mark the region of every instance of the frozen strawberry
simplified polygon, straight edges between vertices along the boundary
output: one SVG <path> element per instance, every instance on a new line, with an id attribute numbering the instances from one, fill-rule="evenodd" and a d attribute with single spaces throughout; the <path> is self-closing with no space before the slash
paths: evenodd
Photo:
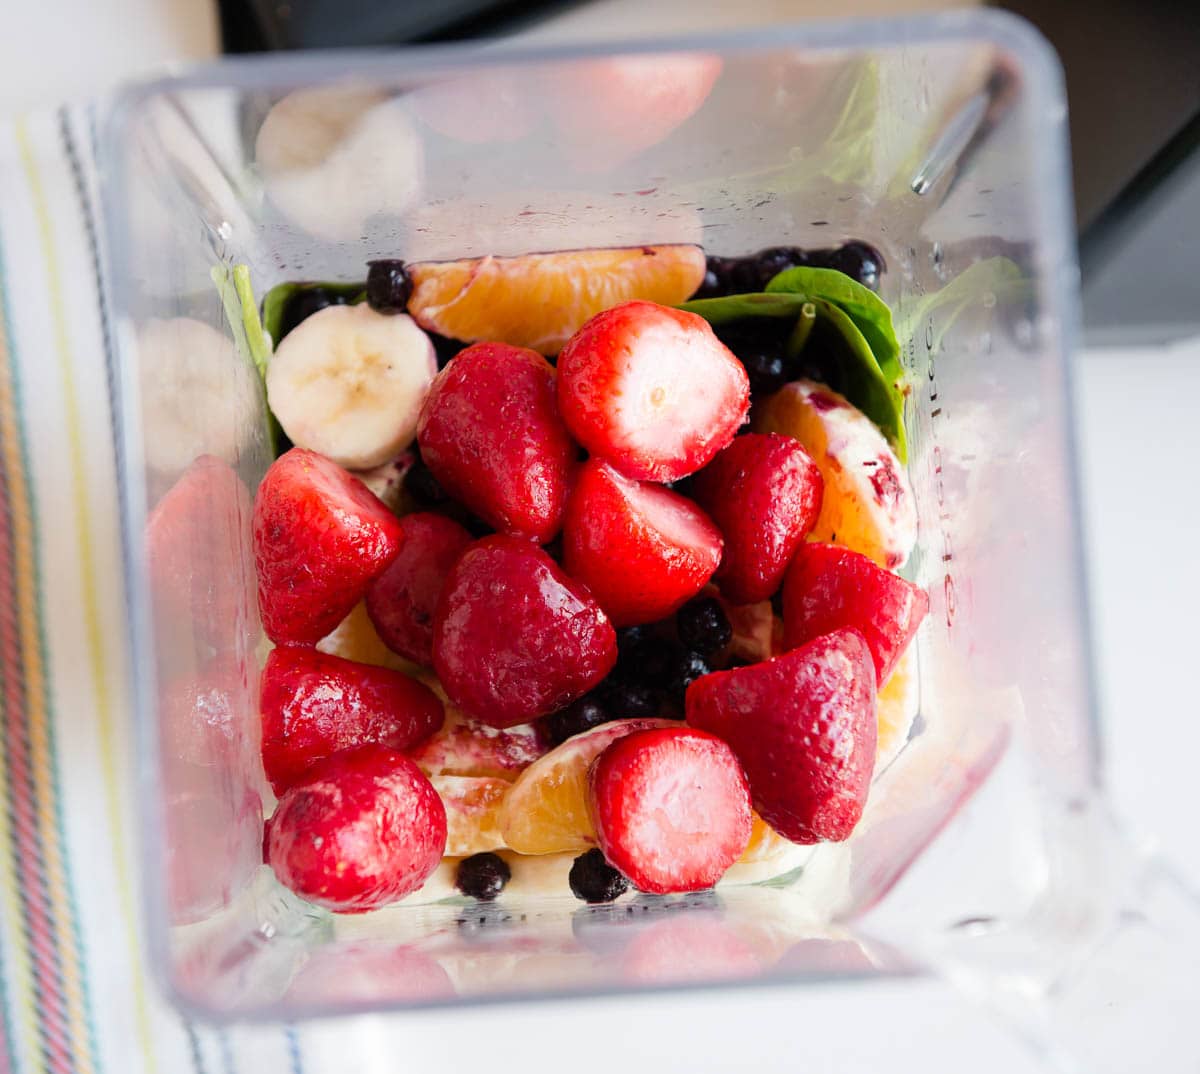
<path id="1" fill-rule="evenodd" d="M 854 630 L 838 630 L 764 663 L 706 675 L 692 684 L 686 695 L 687 724 L 716 734 L 733 748 L 749 779 L 755 809 L 776 832 L 797 843 L 846 840 L 860 819 L 867 796 L 876 750 L 876 703 L 873 666 L 865 640 Z"/>
<path id="2" fill-rule="evenodd" d="M 252 572 L 251 519 L 253 507 L 249 492 L 236 473 L 224 460 L 207 455 L 198 457 L 163 495 L 146 520 L 145 539 L 156 632 L 185 635 L 176 648 L 190 651 L 192 637 L 216 649 L 233 649 L 252 618 L 254 583 Z"/>
<path id="3" fill-rule="evenodd" d="M 832 544 L 806 543 L 797 551 L 785 579 L 783 594 L 784 648 L 791 649 L 839 628 L 852 628 L 864 636 L 876 667 L 876 685 L 885 682 L 930 608 L 928 596 L 922 589 L 876 564 L 865 555 Z"/>
<path id="4" fill-rule="evenodd" d="M 449 574 L 435 615 L 433 657 L 435 669 L 450 700 L 467 713 L 494 727 L 510 727 L 556 711 L 588 691 L 606 676 L 617 660 L 616 636 L 611 622 L 585 588 L 567 576 L 545 551 L 519 538 L 494 534 L 468 547 Z"/>
<path id="5" fill-rule="evenodd" d="M 399 553 L 386 570 L 371 584 L 366 597 L 366 611 L 379 636 L 391 650 L 427 668 L 432 662 L 433 617 L 445 579 L 453 564 L 473 539 L 467 530 L 452 519 L 433 513 L 416 513 L 402 517 L 403 543 Z"/>
<path id="6" fill-rule="evenodd" d="M 303 781 L 284 793 L 266 827 L 265 857 L 280 882 L 308 901 L 338 912 L 362 912 L 377 909 L 418 889 L 438 865 L 447 841 L 445 808 L 429 781 L 409 758 L 383 746 L 371 745 L 333 755 L 312 768 Z"/>
<path id="7" fill-rule="evenodd" d="M 633 732 L 610 745 L 596 761 L 590 776 L 590 805 L 600 847 L 607 859 L 641 891 L 658 894 L 695 891 L 712 887 L 745 850 L 750 838 L 752 819 L 748 781 L 733 751 L 716 736 L 690 728 L 674 727 Z"/>
<path id="8" fill-rule="evenodd" d="M 558 401 L 567 428 L 588 451 L 632 478 L 670 482 L 699 470 L 727 445 L 748 416 L 749 382 L 743 366 L 717 338 L 708 323 L 696 315 L 645 301 L 629 301 L 604 311 L 587 321 L 563 348 L 558 361 Z"/>
<path id="9" fill-rule="evenodd" d="M 738 437 L 695 477 L 692 493 L 717 524 L 725 540 L 725 551 L 715 579 L 723 594 L 735 604 L 750 604 L 765 600 L 778 590 L 793 554 L 815 523 L 821 508 L 823 480 L 814 462 L 797 440 L 784 434 L 750 434 Z"/>
<path id="10" fill-rule="evenodd" d="M 258 600 L 264 628 L 271 640 L 281 645 L 313 645 L 336 628 L 398 552 L 402 538 L 399 521 L 373 493 L 347 471 L 314 452 L 294 447 L 274 462 L 262 480 L 255 499 L 253 522 L 254 552 L 258 575 Z"/>
<path id="11" fill-rule="evenodd" d="M 688 499 L 659 485 L 627 479 L 607 464 L 593 458 L 582 467 L 567 508 L 563 538 L 563 565 L 571 576 L 584 583 L 617 627 L 655 621 L 670 615 L 705 586 L 721 559 L 722 535 L 704 512 Z"/>
<path id="12" fill-rule="evenodd" d="M 558 532 L 578 453 L 558 413 L 555 397 L 555 370 L 535 351 L 500 343 L 477 343 L 458 353 L 436 379 L 423 406 L 418 424 L 418 440 L 422 458 L 444 489 L 498 531 L 546 543 Z"/>
<path id="13" fill-rule="evenodd" d="M 404 751 L 424 741 L 442 726 L 444 715 L 441 701 L 427 686 L 395 670 L 358 663 L 309 649 L 277 648 L 269 654 L 261 681 L 262 751 L 264 770 L 277 795 L 303 779 L 315 763 L 339 751 L 369 744 L 378 744 Z"/>

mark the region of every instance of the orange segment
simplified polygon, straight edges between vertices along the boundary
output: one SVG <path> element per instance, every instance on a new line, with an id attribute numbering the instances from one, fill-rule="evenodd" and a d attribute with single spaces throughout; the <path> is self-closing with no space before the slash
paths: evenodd
<path id="1" fill-rule="evenodd" d="M 443 699 L 445 707 L 445 721 L 441 729 L 425 742 L 408 753 L 427 776 L 444 775 L 493 778 L 511 782 L 532 762 L 546 752 L 536 727 L 531 724 L 518 725 L 502 730 L 491 727 L 464 714 L 447 701 L 436 679 L 429 677 L 423 680 Z"/>
<path id="2" fill-rule="evenodd" d="M 907 740 L 919 708 L 919 686 L 914 646 L 910 645 L 900 658 L 888 679 L 878 692 L 877 722 L 877 753 L 875 769 L 876 776 L 898 754 Z"/>
<path id="3" fill-rule="evenodd" d="M 407 267 L 414 286 L 407 310 L 424 329 L 467 342 L 490 340 L 528 347 L 549 355 L 555 354 L 590 317 L 621 302 L 638 298 L 670 306 L 685 302 L 705 278 L 705 255 L 700 248 L 691 244 L 583 250 L 509 257 L 488 257 L 450 262 L 417 262 Z"/>
<path id="4" fill-rule="evenodd" d="M 419 675 L 421 668 L 390 650 L 377 633 L 366 612 L 365 603 L 360 601 L 340 624 L 316 646 L 319 651 L 357 662 L 391 669 L 411 675 Z"/>
<path id="5" fill-rule="evenodd" d="M 502 848 L 504 844 L 499 825 L 500 809 L 510 783 L 501 779 L 438 775 L 430 777 L 430 781 L 441 798 L 446 811 L 448 836 L 445 854 L 449 856 L 464 856 Z"/>
<path id="6" fill-rule="evenodd" d="M 821 512 L 809 540 L 836 543 L 862 553 L 890 570 L 905 564 L 916 540 L 917 521 L 914 497 L 908 476 L 881 432 L 868 417 L 831 389 L 811 381 L 797 381 L 787 384 L 757 407 L 752 421 L 756 432 L 777 432 L 797 438 L 813 458 L 825 481 Z"/>
<path id="7" fill-rule="evenodd" d="M 776 832 L 754 811 L 750 840 L 746 849 L 738 860 L 739 863 L 749 863 L 765 861 L 790 849 L 795 845 Z"/>
<path id="8" fill-rule="evenodd" d="M 535 855 L 584 851 L 595 844 L 595 833 L 588 807 L 587 779 L 590 765 L 611 743 L 637 730 L 678 725 L 666 720 L 649 718 L 615 721 L 598 727 L 571 738 L 529 766 L 511 787 L 501 810 L 501 831 L 506 845 L 518 853 Z"/>

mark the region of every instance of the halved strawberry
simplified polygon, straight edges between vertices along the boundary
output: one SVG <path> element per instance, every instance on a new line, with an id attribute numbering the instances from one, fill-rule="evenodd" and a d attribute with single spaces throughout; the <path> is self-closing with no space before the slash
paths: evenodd
<path id="1" fill-rule="evenodd" d="M 672 481 L 699 470 L 730 442 L 749 414 L 749 382 L 744 368 L 701 317 L 645 301 L 630 301 L 606 310 L 589 320 L 567 343 L 558 359 L 558 401 L 567 428 L 585 448 L 631 478 Z"/>
<path id="2" fill-rule="evenodd" d="M 404 516 L 400 521 L 404 539 L 400 552 L 385 571 L 370 585 L 365 600 L 367 613 L 379 636 L 391 650 L 427 668 L 432 663 L 433 617 L 445 579 L 458 557 L 472 541 L 470 533 L 454 520 L 434 513 L 424 512 Z"/>
<path id="3" fill-rule="evenodd" d="M 867 796 L 875 758 L 876 732 L 874 671 L 866 641 L 854 630 L 838 630 L 764 663 L 708 674 L 690 685 L 686 697 L 687 724 L 716 734 L 733 748 L 749 779 L 755 809 L 775 831 L 797 843 L 846 840 L 860 819 Z"/>
<path id="4" fill-rule="evenodd" d="M 449 573 L 434 620 L 433 665 L 450 700 L 469 714 L 495 727 L 509 727 L 558 710 L 600 682 L 617 662 L 616 634 L 609 620 L 584 587 L 567 576 L 545 551 L 523 539 L 493 534 L 469 546 Z"/>
<path id="5" fill-rule="evenodd" d="M 607 859 L 641 891 L 658 894 L 695 891 L 712 887 L 745 850 L 751 836 L 752 818 L 748 781 L 733 751 L 716 736 L 683 726 L 633 732 L 610 745 L 595 763 L 591 773 L 589 799 L 599 844 Z"/>
<path id="6" fill-rule="evenodd" d="M 145 529 L 145 546 L 157 632 L 180 631 L 216 649 L 232 649 L 243 634 L 244 624 L 251 618 L 254 599 L 250 523 L 253 507 L 249 492 L 233 468 L 222 459 L 206 455 L 198 457 L 177 479 L 149 513 Z M 190 637 L 177 648 L 190 648 Z"/>
<path id="7" fill-rule="evenodd" d="M 398 519 L 356 477 L 313 451 L 293 447 L 271 465 L 258 488 L 254 506 L 253 531 L 259 605 L 265 632 L 278 645 L 313 645 L 336 628 L 398 552 L 403 537 Z"/>
<path id="8" fill-rule="evenodd" d="M 317 764 L 301 782 L 284 793 L 266 827 L 265 858 L 281 883 L 309 901 L 337 912 L 362 912 L 377 909 L 418 889 L 439 864 L 447 842 L 446 812 L 435 789 L 410 759 L 386 747 L 374 745 L 339 753 Z"/>
<path id="9" fill-rule="evenodd" d="M 816 522 L 822 502 L 823 479 L 815 463 L 796 439 L 781 434 L 750 434 L 735 438 L 693 481 L 693 494 L 718 525 L 725 540 L 725 551 L 715 579 L 723 594 L 736 604 L 751 604 L 769 598 L 778 590 L 793 554 Z"/>
<path id="10" fill-rule="evenodd" d="M 578 453 L 559 415 L 555 397 L 555 370 L 536 351 L 500 343 L 478 343 L 459 352 L 436 378 L 423 406 L 418 424 L 418 440 L 422 458 L 444 489 L 499 531 L 546 543 L 558 532 Z"/>
<path id="11" fill-rule="evenodd" d="M 868 556 L 832 544 L 806 543 L 797 551 L 785 579 L 783 593 L 784 647 L 789 650 L 839 628 L 852 628 L 862 635 L 870 650 L 876 670 L 876 685 L 885 682 L 930 608 L 926 591 L 874 563 Z"/>
<path id="12" fill-rule="evenodd" d="M 375 742 L 396 750 L 407 750 L 428 738 L 443 725 L 443 704 L 427 686 L 397 671 L 358 663 L 309 649 L 277 648 L 270 652 L 262 678 L 262 760 L 267 777 L 277 795 L 302 779 L 315 763 L 337 752 Z"/>
<path id="13" fill-rule="evenodd" d="M 700 508 L 683 496 L 656 485 L 625 478 L 605 462 L 593 459 L 582 467 L 564 519 L 563 564 L 569 575 L 584 583 L 617 627 L 655 621 L 670 615 L 705 586 L 721 559 L 722 535 Z"/>

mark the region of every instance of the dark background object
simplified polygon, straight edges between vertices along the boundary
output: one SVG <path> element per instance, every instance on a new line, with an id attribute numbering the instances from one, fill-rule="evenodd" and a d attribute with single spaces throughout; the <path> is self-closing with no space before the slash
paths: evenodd
<path id="1" fill-rule="evenodd" d="M 1091 343 L 1161 342 L 1200 333 L 1200 10 L 1195 0 L 1007 0 L 998 5 L 1025 17 L 1047 36 L 1063 60 L 1069 99 L 1076 212 L 1079 227 L 1085 328 Z M 220 0 L 225 51 L 363 46 L 494 36 L 513 32 L 587 0 Z"/>

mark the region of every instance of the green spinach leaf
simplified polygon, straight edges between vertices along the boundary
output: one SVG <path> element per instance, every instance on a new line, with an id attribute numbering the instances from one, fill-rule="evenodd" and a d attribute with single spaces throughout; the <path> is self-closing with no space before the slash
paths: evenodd
<path id="1" fill-rule="evenodd" d="M 697 314 L 715 326 L 755 317 L 797 318 L 806 300 L 804 296 L 789 294 L 751 293 L 695 300 L 679 305 L 679 309 Z"/>

